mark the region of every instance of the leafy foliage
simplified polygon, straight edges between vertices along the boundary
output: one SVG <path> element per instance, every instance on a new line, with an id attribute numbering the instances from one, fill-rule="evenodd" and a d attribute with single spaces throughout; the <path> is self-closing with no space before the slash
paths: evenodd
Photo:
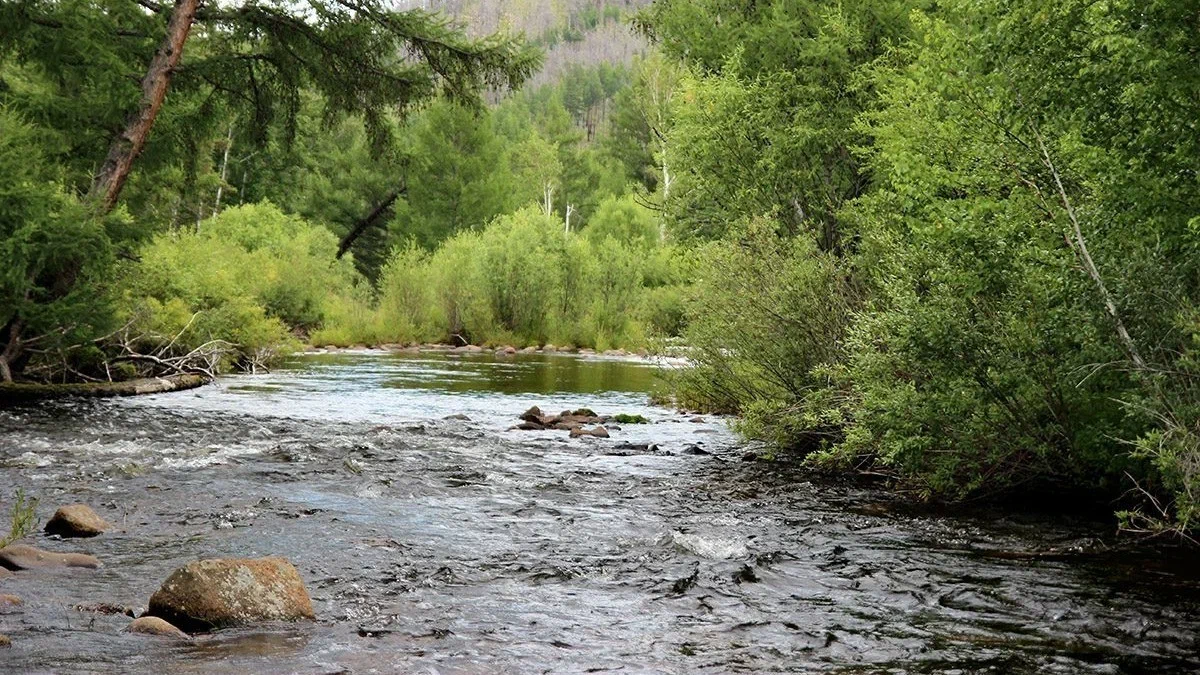
<path id="1" fill-rule="evenodd" d="M 377 314 L 355 331 L 331 321 L 312 338 L 318 343 L 454 341 L 459 343 L 541 345 L 550 344 L 597 347 L 642 347 L 654 329 L 648 310 L 651 290 L 676 281 L 669 273 L 651 272 L 649 266 L 662 260 L 647 254 L 645 239 L 623 240 L 606 233 L 600 238 L 567 233 L 560 222 L 531 207 L 500 217 L 479 232 L 465 231 L 450 238 L 430 254 L 411 243 L 395 250 L 381 277 Z M 617 233 L 631 229 L 614 223 L 611 227 Z"/>
<path id="2" fill-rule="evenodd" d="M 1194 241 L 1200 202 L 1193 160 L 1200 71 L 1195 66 L 1194 12 L 1175 2 L 1120 3 L 960 0 L 926 7 L 921 3 L 861 2 L 824 10 L 809 3 L 659 3 L 642 17 L 652 36 L 694 70 L 668 139 L 684 162 L 680 198 L 667 208 L 680 234 L 722 238 L 704 265 L 688 332 L 699 359 L 679 384 L 683 401 L 743 413 L 742 430 L 831 466 L 873 466 L 927 497 L 950 500 L 1062 489 L 1118 495 L 1135 485 L 1145 499 L 1124 512 L 1125 525 L 1148 531 L 1194 528 L 1200 482 L 1194 354 L 1196 287 Z M 761 219 L 753 255 L 738 255 L 748 237 L 737 224 Z M 722 11 L 722 30 L 706 35 L 715 11 Z M 833 223 L 834 242 L 810 222 Z M 795 246 L 814 232 L 818 248 Z"/>
<path id="3" fill-rule="evenodd" d="M 37 498 L 27 498 L 23 490 L 19 488 L 14 495 L 10 518 L 10 529 L 7 535 L 0 537 L 0 549 L 25 537 L 35 530 L 37 523 L 36 510 L 38 502 Z"/>
<path id="4" fill-rule="evenodd" d="M 337 242 L 331 232 L 283 213 L 269 203 L 231 208 L 204 223 L 201 231 L 159 235 L 142 250 L 143 262 L 129 270 L 123 314 L 132 321 L 134 334 L 167 338 L 180 350 L 191 350 L 215 339 L 235 345 L 240 363 L 259 363 L 287 349 L 294 342 L 290 331 L 308 331 L 321 325 L 332 308 L 355 294 L 355 276 L 351 260 L 332 263 Z"/>

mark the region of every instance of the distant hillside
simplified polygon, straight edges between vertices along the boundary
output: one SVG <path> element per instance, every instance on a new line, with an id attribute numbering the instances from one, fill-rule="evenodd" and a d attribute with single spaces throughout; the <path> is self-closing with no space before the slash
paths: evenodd
<path id="1" fill-rule="evenodd" d="M 653 0 L 399 0 L 399 6 L 442 12 L 467 25 L 471 32 L 478 34 L 490 33 L 500 28 L 522 33 L 545 50 L 545 64 L 543 70 L 530 81 L 534 86 L 558 80 L 567 67 L 575 64 L 626 63 L 646 49 L 646 41 L 629 28 L 628 16 Z"/>

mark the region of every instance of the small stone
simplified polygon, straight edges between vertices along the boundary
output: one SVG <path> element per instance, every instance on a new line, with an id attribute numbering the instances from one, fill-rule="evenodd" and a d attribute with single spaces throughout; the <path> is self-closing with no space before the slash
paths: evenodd
<path id="1" fill-rule="evenodd" d="M 581 427 L 577 427 L 570 430 L 569 434 L 571 438 L 576 438 L 584 436 L 591 436 L 601 438 L 608 438 L 610 433 L 603 427 L 598 427 L 589 430 Z"/>
<path id="2" fill-rule="evenodd" d="M 12 645 L 11 639 L 5 635 L 0 635 L 0 648 L 10 648 Z"/>
<path id="3" fill-rule="evenodd" d="M 683 453 L 690 455 L 709 455 L 709 452 L 699 447 L 698 445 L 692 444 L 683 449 Z"/>
<path id="4" fill-rule="evenodd" d="M 443 420 L 450 421 L 470 421 L 470 419 L 467 415 L 459 413 L 461 414 L 455 414 L 449 415 L 443 418 Z"/>
<path id="5" fill-rule="evenodd" d="M 8 607 L 18 607 L 23 605 L 23 600 L 18 596 L 6 594 L 0 594 L 0 609 Z"/>
<path id="6" fill-rule="evenodd" d="M 152 616 L 143 616 L 130 623 L 126 630 L 131 633 L 190 640 L 190 636 L 172 624 L 160 618 Z"/>
<path id="7" fill-rule="evenodd" d="M 538 406 L 533 406 L 521 415 L 520 419 L 530 422 L 541 423 L 541 419 L 543 414 Z"/>
<path id="8" fill-rule="evenodd" d="M 54 553 L 41 550 L 31 546 L 20 544 L 12 544 L 0 550 L 0 565 L 11 570 L 18 570 L 38 568 L 65 567 L 81 567 L 95 569 L 101 567 L 101 562 L 96 558 L 90 555 L 75 553 Z"/>
<path id="9" fill-rule="evenodd" d="M 759 460 L 759 455 L 754 452 L 748 452 L 743 455 L 742 460 L 744 462 L 753 462 Z"/>
<path id="10" fill-rule="evenodd" d="M 65 537 L 92 537 L 100 534 L 110 528 L 108 523 L 85 504 L 72 504 L 59 508 L 45 526 L 45 532 L 49 534 L 55 534 Z"/>
<path id="11" fill-rule="evenodd" d="M 705 418 L 703 417 L 698 416 L 690 419 L 690 422 L 695 423 L 702 424 L 706 422 Z"/>
<path id="12" fill-rule="evenodd" d="M 517 353 L 517 349 L 513 346 L 510 345 L 503 348 L 503 353 L 511 355 Z"/>

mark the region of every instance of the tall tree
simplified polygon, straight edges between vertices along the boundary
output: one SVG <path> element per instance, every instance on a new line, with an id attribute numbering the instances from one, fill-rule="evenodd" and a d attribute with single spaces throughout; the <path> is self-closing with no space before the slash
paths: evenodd
<path id="1" fill-rule="evenodd" d="M 293 137 L 303 92 L 313 90 L 325 101 L 327 115 L 356 114 L 363 118 L 377 148 L 389 143 L 387 115 L 406 112 L 421 102 L 440 95 L 471 107 L 481 105 L 484 91 L 516 87 L 534 71 L 541 57 L 522 42 L 500 34 L 475 40 L 444 18 L 422 11 L 394 11 L 383 0 L 315 0 L 303 8 L 281 0 L 232 4 L 179 0 L 171 7 L 149 0 L 13 0 L 0 6 L 0 103 L 35 112 L 57 97 L 73 115 L 51 114 L 48 131 L 60 138 L 58 158 L 68 167 L 67 178 L 79 192 L 88 192 L 99 216 L 117 206 L 137 159 L 144 153 L 169 158 L 216 124 L 224 124 L 223 110 L 247 121 L 250 137 L 263 142 L 272 126 L 282 126 L 285 138 Z M 193 106 L 197 125 L 179 124 L 160 152 L 151 152 L 156 124 L 175 101 Z M 10 376 L 11 365 L 19 362 L 25 318 L 14 311 L 6 320 L 1 375 Z M 47 281 L 54 294 L 70 293 L 82 259 Z M 128 77 L 137 71 L 140 87 L 129 87 Z M 107 157 L 93 176 L 91 169 L 103 156 Z"/>
<path id="2" fill-rule="evenodd" d="M 909 34 L 909 13 L 925 4 L 924 0 L 850 0 L 833 4 L 808 0 L 658 0 L 638 17 L 639 24 L 667 56 L 688 65 L 699 76 L 675 97 L 687 102 L 678 106 L 667 166 L 672 176 L 667 214 L 682 236 L 718 237 L 729 224 L 747 216 L 769 215 L 784 233 L 809 232 L 823 250 L 839 250 L 844 234 L 836 212 L 846 202 L 864 193 L 869 181 L 850 149 L 863 140 L 853 127 L 855 118 L 873 98 L 869 89 L 861 86 L 863 70 Z"/>

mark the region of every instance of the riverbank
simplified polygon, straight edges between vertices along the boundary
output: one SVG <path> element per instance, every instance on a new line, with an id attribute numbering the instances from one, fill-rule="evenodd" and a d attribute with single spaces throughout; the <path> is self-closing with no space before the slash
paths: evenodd
<path id="1" fill-rule="evenodd" d="M 442 353 L 473 354 L 487 353 L 504 355 L 527 354 L 557 354 L 616 358 L 645 359 L 655 358 L 646 350 L 629 351 L 622 349 L 615 349 L 599 351 L 593 349 L 570 346 L 558 346 L 550 344 L 520 348 L 510 345 L 455 345 L 444 343 L 393 343 L 373 344 L 359 343 L 346 346 L 316 344 L 307 346 L 305 352 L 310 353 L 341 352 L 352 351 L 379 350 L 392 352 L 415 353 L 429 352 Z"/>
<path id="2" fill-rule="evenodd" d="M 205 375 L 195 374 L 179 374 L 161 377 L 143 378 L 113 382 L 94 382 L 55 384 L 31 383 L 0 383 L 0 403 L 19 403 L 59 398 L 102 398 L 154 394 L 193 389 L 209 383 L 213 380 Z"/>

